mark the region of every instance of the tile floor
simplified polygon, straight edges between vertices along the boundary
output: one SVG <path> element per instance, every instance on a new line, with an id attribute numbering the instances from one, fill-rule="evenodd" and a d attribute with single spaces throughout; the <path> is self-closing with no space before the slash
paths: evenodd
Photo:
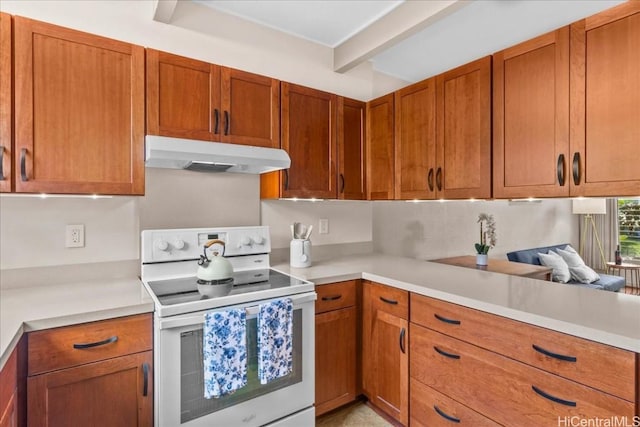
<path id="1" fill-rule="evenodd" d="M 339 410 L 323 415 L 316 420 L 316 427 L 391 427 L 392 425 L 379 415 L 371 408 L 362 402 L 357 402 Z"/>

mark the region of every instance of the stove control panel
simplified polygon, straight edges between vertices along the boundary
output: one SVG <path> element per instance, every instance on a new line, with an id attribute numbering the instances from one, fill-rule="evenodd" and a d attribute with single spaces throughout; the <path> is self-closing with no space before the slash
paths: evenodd
<path id="1" fill-rule="evenodd" d="M 269 226 L 256 226 L 254 227 L 231 227 L 217 228 L 146 230 L 142 231 L 141 235 L 142 263 L 149 263 L 198 259 L 203 252 L 205 243 L 211 240 L 220 240 L 224 242 L 224 249 L 222 244 L 216 243 L 207 249 L 207 256 L 211 255 L 213 251 L 220 252 L 224 251 L 224 256 L 234 256 L 266 254 L 271 252 Z"/>

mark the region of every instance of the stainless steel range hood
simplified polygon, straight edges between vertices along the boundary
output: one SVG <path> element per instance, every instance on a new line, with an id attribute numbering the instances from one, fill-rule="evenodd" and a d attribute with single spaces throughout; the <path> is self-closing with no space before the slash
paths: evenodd
<path id="1" fill-rule="evenodd" d="M 209 172 L 232 172 L 254 174 L 260 174 L 290 167 L 290 158 L 286 151 L 278 149 L 194 140 L 159 136 L 147 135 L 145 140 L 146 144 L 146 150 L 145 163 L 146 167 L 181 169 Z"/>

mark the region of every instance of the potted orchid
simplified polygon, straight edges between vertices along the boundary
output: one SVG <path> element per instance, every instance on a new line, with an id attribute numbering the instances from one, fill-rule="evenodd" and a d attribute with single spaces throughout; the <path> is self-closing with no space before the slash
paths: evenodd
<path id="1" fill-rule="evenodd" d="M 478 222 L 480 225 L 480 242 L 475 244 L 475 248 L 477 253 L 476 260 L 477 265 L 488 265 L 488 251 L 495 246 L 497 240 L 496 237 L 496 224 L 493 215 L 482 213 L 478 217 Z"/>

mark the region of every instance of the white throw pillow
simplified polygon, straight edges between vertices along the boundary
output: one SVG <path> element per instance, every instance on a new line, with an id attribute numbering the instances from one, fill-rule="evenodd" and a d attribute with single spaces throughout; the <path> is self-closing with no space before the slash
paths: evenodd
<path id="1" fill-rule="evenodd" d="M 562 257 L 553 251 L 549 251 L 548 254 L 538 253 L 538 256 L 542 265 L 552 268 L 552 280 L 556 282 L 564 283 L 568 282 L 571 278 L 569 267 Z"/>
<path id="2" fill-rule="evenodd" d="M 557 252 L 564 260 L 567 264 L 572 278 L 581 283 L 592 283 L 600 279 L 600 276 L 592 269 L 586 265 L 580 256 L 571 246 L 567 246 L 564 250 L 558 248 Z"/>

